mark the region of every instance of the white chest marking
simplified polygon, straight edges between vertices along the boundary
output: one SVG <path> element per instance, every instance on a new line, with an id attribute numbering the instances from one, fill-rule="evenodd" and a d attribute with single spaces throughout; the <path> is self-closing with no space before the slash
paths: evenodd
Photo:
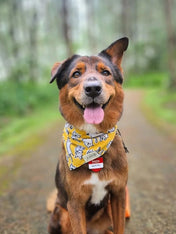
<path id="1" fill-rule="evenodd" d="M 92 194 L 91 203 L 95 204 L 99 204 L 103 199 L 107 193 L 106 189 L 105 188 L 111 181 L 112 180 L 106 181 L 99 180 L 99 178 L 97 174 L 93 173 L 90 178 L 90 179 L 85 181 L 84 184 L 89 184 L 93 185 L 93 189 Z"/>
<path id="2" fill-rule="evenodd" d="M 97 128 L 95 128 L 97 127 L 92 124 L 84 123 L 83 125 L 78 128 L 81 130 L 83 130 L 87 133 L 94 134 L 98 132 Z"/>

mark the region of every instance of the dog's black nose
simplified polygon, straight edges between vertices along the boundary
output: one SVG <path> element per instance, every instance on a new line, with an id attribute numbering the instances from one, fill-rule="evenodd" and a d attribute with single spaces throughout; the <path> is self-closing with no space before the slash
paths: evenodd
<path id="1" fill-rule="evenodd" d="M 94 98 L 100 95 L 102 91 L 102 86 L 100 82 L 98 81 L 89 81 L 85 83 L 84 86 L 85 94 L 90 97 Z"/>

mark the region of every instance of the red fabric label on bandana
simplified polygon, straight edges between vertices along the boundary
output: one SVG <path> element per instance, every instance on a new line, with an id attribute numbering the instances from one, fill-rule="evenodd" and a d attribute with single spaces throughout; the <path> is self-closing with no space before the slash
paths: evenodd
<path id="1" fill-rule="evenodd" d="M 94 172 L 98 172 L 99 171 L 104 167 L 103 162 L 103 157 L 99 157 L 99 158 L 93 160 L 88 163 L 89 167 L 89 169 L 93 171 Z"/>

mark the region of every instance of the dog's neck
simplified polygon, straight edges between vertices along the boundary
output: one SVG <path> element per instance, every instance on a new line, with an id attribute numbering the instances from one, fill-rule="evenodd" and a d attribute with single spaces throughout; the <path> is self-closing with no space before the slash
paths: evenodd
<path id="1" fill-rule="evenodd" d="M 79 129 L 68 123 L 66 123 L 64 128 L 63 135 L 63 141 L 65 152 L 67 162 L 70 169 L 71 170 L 73 170 L 91 161 L 100 157 L 105 154 L 105 153 L 109 148 L 111 144 L 116 136 L 117 132 L 117 125 L 115 126 L 111 129 L 104 133 L 99 133 L 92 130 L 91 134 L 89 128 L 89 134 L 87 131 Z"/>
<path id="2" fill-rule="evenodd" d="M 79 130 L 83 130 L 84 131 L 88 134 L 94 134 L 101 133 L 99 131 L 94 124 L 91 124 L 85 123 L 79 127 Z"/>

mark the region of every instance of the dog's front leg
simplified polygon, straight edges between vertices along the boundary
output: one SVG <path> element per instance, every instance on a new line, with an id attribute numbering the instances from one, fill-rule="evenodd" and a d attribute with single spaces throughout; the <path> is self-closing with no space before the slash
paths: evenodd
<path id="1" fill-rule="evenodd" d="M 86 234 L 86 222 L 85 211 L 85 207 L 81 205 L 79 201 L 68 201 L 67 206 L 71 223 L 72 228 L 73 232 L 73 234 Z"/>
<path id="2" fill-rule="evenodd" d="M 124 233 L 125 223 L 125 190 L 126 189 L 122 190 L 117 194 L 114 194 L 114 192 L 111 196 L 111 202 L 112 216 L 113 226 L 114 234 L 122 234 Z"/>

